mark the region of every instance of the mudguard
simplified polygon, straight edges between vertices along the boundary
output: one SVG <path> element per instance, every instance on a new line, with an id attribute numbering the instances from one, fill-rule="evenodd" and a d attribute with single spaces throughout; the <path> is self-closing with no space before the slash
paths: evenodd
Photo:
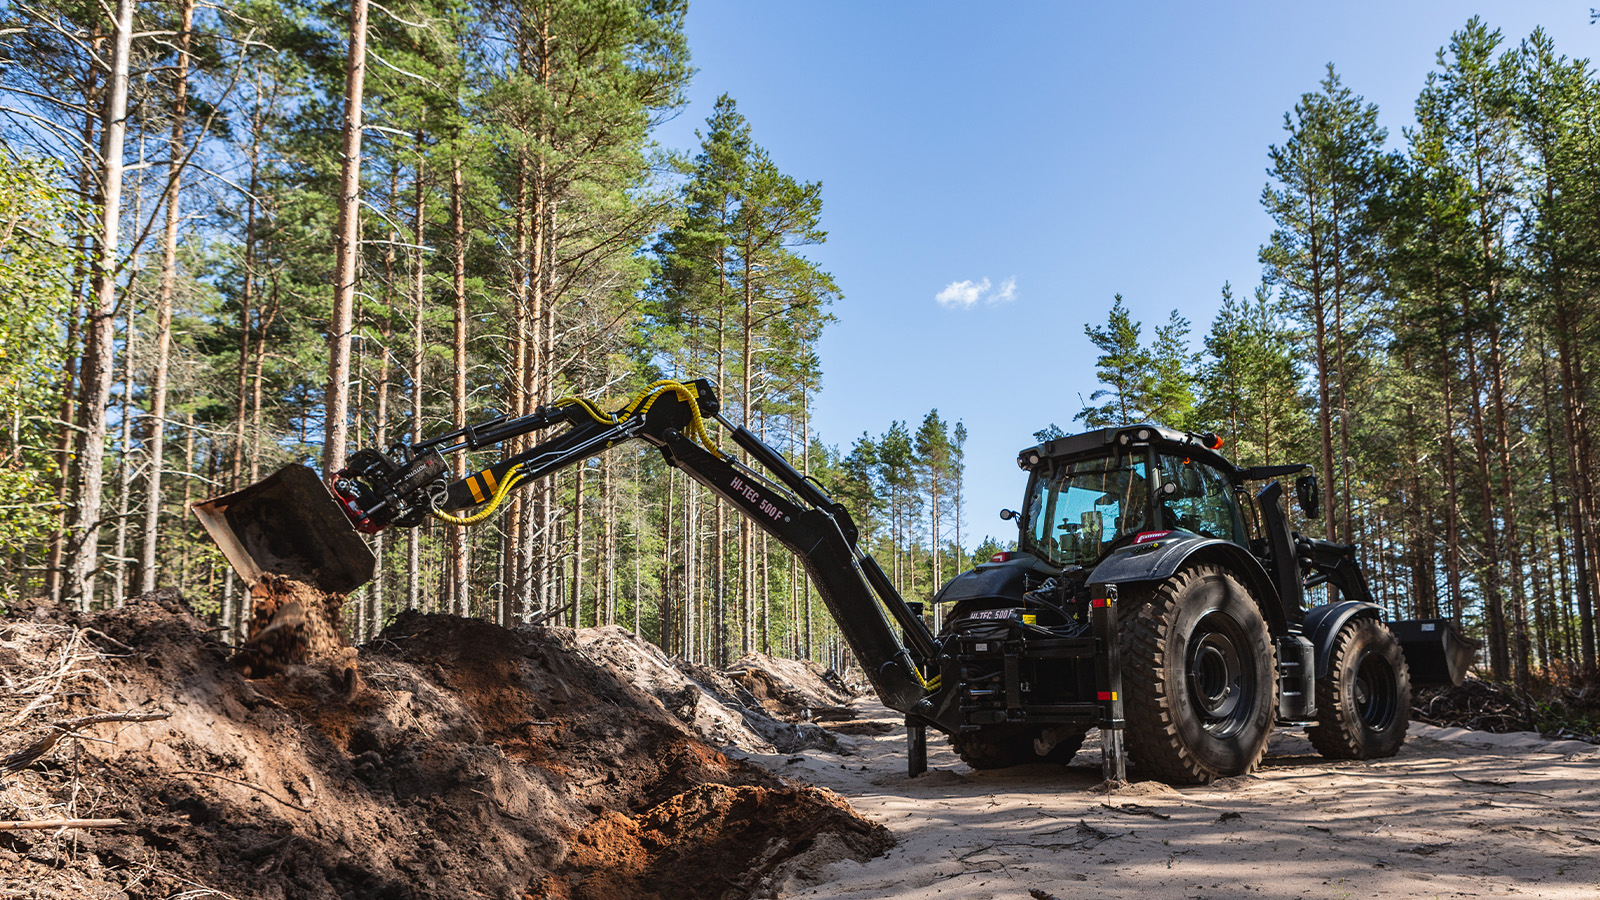
<path id="1" fill-rule="evenodd" d="M 1385 620 L 1381 607 L 1364 601 L 1348 600 L 1315 607 L 1307 611 L 1304 624 L 1304 630 L 1316 649 L 1316 676 L 1320 679 L 1327 675 L 1331 662 L 1333 646 L 1339 633 L 1347 622 L 1357 618 L 1371 618 L 1381 622 Z"/>
<path id="2" fill-rule="evenodd" d="M 953 578 L 933 598 L 933 603 L 951 603 L 963 601 L 995 599 L 1020 603 L 1025 593 L 1035 589 L 1047 579 L 1057 574 L 1056 570 L 1032 555 L 1019 553 L 1004 562 L 982 564 Z"/>
<path id="3" fill-rule="evenodd" d="M 1174 530 L 1115 550 L 1093 570 L 1088 579 L 1090 583 L 1122 584 L 1165 580 L 1189 563 L 1207 561 L 1220 563 L 1239 576 L 1258 601 L 1271 633 L 1278 636 L 1287 632 L 1288 624 L 1278 593 L 1260 562 L 1240 546 L 1231 542 Z"/>

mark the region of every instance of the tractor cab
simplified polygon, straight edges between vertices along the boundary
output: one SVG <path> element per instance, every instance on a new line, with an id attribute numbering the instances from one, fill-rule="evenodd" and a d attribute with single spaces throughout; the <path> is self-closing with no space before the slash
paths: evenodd
<path id="1" fill-rule="evenodd" d="M 1091 567 L 1119 549 L 1163 538 L 1174 532 L 1248 545 L 1248 533 L 1235 488 L 1237 469 L 1214 450 L 1219 443 L 1212 436 L 1186 434 L 1146 423 L 1136 426 L 1101 430 L 1045 442 L 1019 454 L 1019 465 L 1031 472 L 1021 517 L 1019 549 L 1058 568 Z"/>

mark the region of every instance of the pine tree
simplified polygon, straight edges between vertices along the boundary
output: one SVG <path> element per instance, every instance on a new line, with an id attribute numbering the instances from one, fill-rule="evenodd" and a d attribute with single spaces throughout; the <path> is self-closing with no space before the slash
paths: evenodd
<path id="1" fill-rule="evenodd" d="M 1355 375 L 1361 357 L 1355 325 L 1371 290 L 1366 236 L 1372 225 L 1367 209 L 1380 188 L 1381 150 L 1387 132 L 1377 125 L 1378 109 L 1345 87 L 1330 64 L 1318 92 L 1305 94 L 1284 120 L 1285 142 L 1269 149 L 1271 177 L 1278 183 L 1265 188 L 1261 200 L 1277 226 L 1269 243 L 1261 248 L 1260 256 L 1270 284 L 1282 290 L 1314 336 L 1323 481 L 1325 486 L 1324 523 L 1329 536 L 1350 534 L 1348 485 L 1350 477 L 1348 460 Z"/>
<path id="2" fill-rule="evenodd" d="M 1085 407 L 1073 417 L 1089 427 L 1101 427 L 1136 422 L 1144 418 L 1149 407 L 1152 364 L 1151 355 L 1139 342 L 1142 326 L 1133 319 L 1124 305 L 1121 294 L 1116 294 L 1104 328 L 1085 325 L 1085 333 L 1100 352 L 1096 362 L 1098 379 L 1103 386 L 1090 394 L 1090 401 L 1106 400 L 1102 405 Z"/>

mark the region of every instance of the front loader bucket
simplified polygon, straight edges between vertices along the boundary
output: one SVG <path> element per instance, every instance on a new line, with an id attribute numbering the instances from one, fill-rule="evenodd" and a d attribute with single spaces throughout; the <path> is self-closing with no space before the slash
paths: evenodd
<path id="1" fill-rule="evenodd" d="M 372 578 L 376 558 L 350 522 L 328 488 L 311 468 L 291 463 L 259 482 L 232 493 L 194 504 L 190 507 L 240 576 L 252 586 L 267 572 L 305 581 L 328 593 L 348 593 Z"/>
<path id="2" fill-rule="evenodd" d="M 1410 673 L 1412 686 L 1460 685 L 1483 643 L 1466 636 L 1448 619 L 1394 621 L 1390 623 L 1390 630 L 1401 645 Z"/>

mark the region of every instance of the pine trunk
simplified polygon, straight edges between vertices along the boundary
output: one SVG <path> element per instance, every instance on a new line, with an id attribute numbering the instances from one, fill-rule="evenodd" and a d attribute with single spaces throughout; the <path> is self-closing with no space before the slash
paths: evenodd
<path id="1" fill-rule="evenodd" d="M 79 415 L 82 436 L 74 498 L 75 509 L 69 535 L 73 542 L 68 563 L 68 587 L 84 612 L 89 609 L 94 597 L 94 574 L 98 564 L 98 542 L 101 519 L 107 407 L 112 381 L 117 258 L 120 251 L 120 220 L 134 0 L 118 0 L 112 64 L 102 115 L 99 161 L 99 220 L 92 277 L 91 304 L 86 321 Z"/>
<path id="2" fill-rule="evenodd" d="M 467 423 L 467 299 L 465 279 L 466 236 L 464 218 L 464 182 L 460 159 L 458 155 L 452 159 L 450 212 L 453 241 L 452 265 L 453 279 L 453 367 L 452 412 L 458 427 Z M 468 546 L 466 533 L 462 528 L 452 526 L 447 534 L 451 557 L 449 569 L 451 575 L 450 598 L 452 611 L 463 616 L 470 615 Z M 457 480 L 467 476 L 467 458 L 465 454 L 457 454 L 453 461 Z"/>
<path id="3" fill-rule="evenodd" d="M 335 284 L 328 336 L 329 356 L 329 376 L 325 393 L 326 414 L 322 463 L 325 477 L 329 477 L 345 463 L 348 422 L 348 385 L 350 378 L 350 352 L 359 247 L 360 161 L 362 138 L 362 106 L 364 83 L 368 0 L 353 0 L 349 17 L 350 37 L 344 114 L 342 130 L 341 190 L 334 246 L 336 261 Z"/>
<path id="4" fill-rule="evenodd" d="M 141 592 L 154 591 L 157 581 L 156 547 L 159 541 L 161 504 L 161 488 L 164 460 L 167 390 L 173 308 L 176 277 L 176 243 L 181 210 L 179 201 L 182 166 L 178 163 L 185 144 L 189 55 L 195 0 L 182 0 L 176 67 L 169 173 L 165 197 L 166 212 L 164 226 L 152 379 L 150 387 L 149 466 L 146 482 L 146 514 L 144 523 Z"/>
<path id="5" fill-rule="evenodd" d="M 426 263 L 424 259 L 426 211 L 424 136 L 419 131 L 414 138 L 417 154 L 413 228 L 414 240 L 412 283 L 413 317 L 410 412 L 411 423 L 410 436 L 412 442 L 420 441 L 424 412 L 424 403 L 422 386 L 425 369 L 424 323 L 426 290 Z M 421 531 L 414 527 L 407 532 L 407 577 L 406 600 L 408 609 L 417 609 L 420 604 L 421 579 L 420 575 Z"/>

